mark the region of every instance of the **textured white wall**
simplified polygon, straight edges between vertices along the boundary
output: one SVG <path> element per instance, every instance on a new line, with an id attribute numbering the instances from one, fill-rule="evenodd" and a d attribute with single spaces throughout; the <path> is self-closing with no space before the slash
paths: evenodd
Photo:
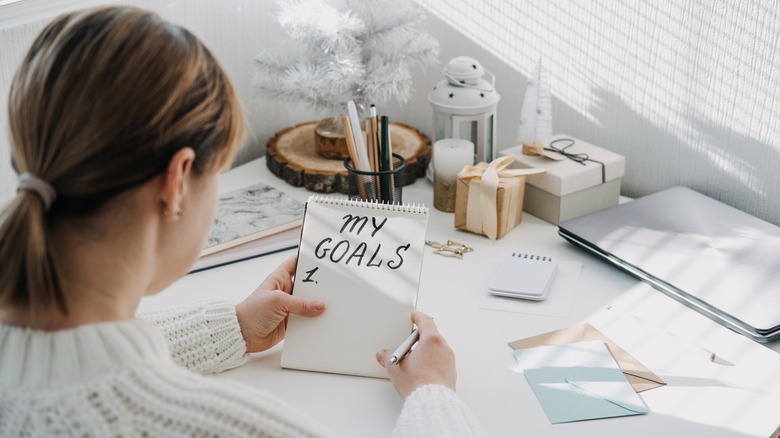
<path id="1" fill-rule="evenodd" d="M 776 224 L 780 224 L 780 101 L 777 72 L 780 61 L 780 3 L 770 0 L 670 1 L 626 1 L 604 0 L 561 1 L 533 0 L 419 0 L 429 11 L 492 54 L 487 57 L 501 72 L 507 66 L 523 74 L 515 84 L 511 73 L 497 77 L 497 87 L 503 98 L 519 107 L 525 88 L 525 79 L 539 56 L 552 76 L 554 131 L 567 133 L 627 156 L 627 166 L 623 189 L 624 195 L 639 196 L 675 185 L 688 186 Z M 517 118 L 501 120 L 499 140 L 512 143 Z"/>
<path id="2" fill-rule="evenodd" d="M 441 62 L 462 54 L 475 57 L 496 75 L 496 85 L 502 97 L 498 111 L 498 148 L 514 146 L 519 112 L 530 68 L 541 55 L 551 78 L 555 132 L 567 133 L 627 156 L 627 170 L 622 193 L 636 197 L 674 185 L 688 186 L 773 223 L 780 224 L 780 91 L 774 70 L 778 64 L 780 5 L 774 1 L 725 0 L 705 2 L 692 0 L 645 2 L 605 0 L 552 2 L 544 0 L 417 0 L 429 13 L 429 32 L 441 42 Z M 275 30 L 271 0 L 202 0 L 172 1 L 137 0 L 123 2 L 155 10 L 168 19 L 186 26 L 206 42 L 231 75 L 248 110 L 253 135 L 237 162 L 263 155 L 265 142 L 278 129 L 318 117 L 301 105 L 268 101 L 251 88 L 253 54 L 262 48 L 278 47 L 283 37 Z M 24 51 L 41 26 L 57 11 L 54 7 L 25 24 L 3 22 L 4 9 L 0 10 L 0 157 L 8 157 L 5 111 L 8 83 Z M 425 94 L 440 77 L 441 64 L 414 74 L 414 97 L 404 108 L 394 104 L 383 109 L 392 119 L 418 126 L 424 133 L 431 133 L 431 111 Z M 6 158 L 0 158 L 0 204 L 11 195 L 15 182 Z M 93 0 L 49 2 L 66 5 L 103 2 Z"/>

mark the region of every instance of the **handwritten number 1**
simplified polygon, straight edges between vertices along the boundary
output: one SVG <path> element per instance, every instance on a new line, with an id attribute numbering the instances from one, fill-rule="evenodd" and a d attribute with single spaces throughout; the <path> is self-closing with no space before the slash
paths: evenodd
<path id="1" fill-rule="evenodd" d="M 309 274 L 301 281 L 304 282 L 315 282 L 315 285 L 317 282 L 311 278 L 314 273 L 320 268 L 316 267 L 311 270 L 304 272 L 307 274 Z"/>

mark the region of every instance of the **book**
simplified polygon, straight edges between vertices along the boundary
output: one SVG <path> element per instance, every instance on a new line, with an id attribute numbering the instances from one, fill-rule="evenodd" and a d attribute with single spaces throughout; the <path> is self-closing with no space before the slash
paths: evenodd
<path id="1" fill-rule="evenodd" d="M 280 364 L 285 368 L 383 378 L 387 378 L 385 370 L 375 359 L 375 353 L 382 348 L 396 349 L 412 332 L 411 314 L 416 306 L 428 218 L 428 209 L 422 205 L 388 204 L 314 195 L 306 203 L 292 294 L 305 299 L 324 301 L 327 307 L 322 315 L 311 319 L 290 314 Z"/>
<path id="2" fill-rule="evenodd" d="M 236 246 L 203 256 L 199 257 L 191 269 L 189 273 L 193 273 L 234 263 L 290 249 L 297 248 L 299 242 L 301 226 L 293 228 L 243 243 Z"/>
<path id="3" fill-rule="evenodd" d="M 549 257 L 523 253 L 513 253 L 505 258 L 501 263 L 491 279 L 488 288 L 490 294 L 538 301 L 545 300 L 557 271 L 557 262 Z"/>
<path id="4" fill-rule="evenodd" d="M 245 259 L 250 257 L 253 252 L 258 253 L 266 250 L 263 244 L 279 243 L 280 238 L 261 240 L 286 231 L 300 228 L 303 217 L 303 203 L 274 187 L 263 183 L 259 183 L 221 194 L 209 237 L 194 268 L 213 264 L 216 259 L 222 264 L 236 257 Z M 291 237 L 293 233 L 288 233 L 284 236 Z M 237 248 L 232 251 L 225 251 L 232 248 Z M 247 244 L 254 241 L 253 245 Z"/>

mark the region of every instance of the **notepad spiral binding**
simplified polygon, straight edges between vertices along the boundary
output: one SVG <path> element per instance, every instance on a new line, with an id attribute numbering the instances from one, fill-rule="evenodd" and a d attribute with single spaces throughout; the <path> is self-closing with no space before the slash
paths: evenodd
<path id="1" fill-rule="evenodd" d="M 378 201 L 363 201 L 337 197 L 318 195 L 311 195 L 308 202 L 312 202 L 324 204 L 339 205 L 351 207 L 360 207 L 402 212 L 425 214 L 428 214 L 429 209 L 422 204 L 392 204 L 382 203 Z"/>
<path id="2" fill-rule="evenodd" d="M 520 253 L 512 253 L 512 257 L 531 260 L 545 261 L 552 262 L 553 260 L 551 257 L 535 255 L 534 254 Z"/>

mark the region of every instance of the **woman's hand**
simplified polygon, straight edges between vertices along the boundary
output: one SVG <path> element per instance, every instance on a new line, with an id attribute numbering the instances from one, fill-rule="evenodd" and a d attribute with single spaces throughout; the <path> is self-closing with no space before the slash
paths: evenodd
<path id="1" fill-rule="evenodd" d="M 307 317 L 318 316 L 324 312 L 325 306 L 324 302 L 304 300 L 291 295 L 292 286 L 296 263 L 296 257 L 292 256 L 267 277 L 249 297 L 235 307 L 239 324 L 249 353 L 263 351 L 274 346 L 285 337 L 287 316 L 291 313 Z"/>
<path id="2" fill-rule="evenodd" d="M 422 312 L 416 311 L 412 313 L 412 320 L 417 326 L 420 337 L 416 347 L 405 358 L 395 365 L 387 365 L 386 362 L 392 353 L 391 350 L 384 349 L 377 352 L 376 358 L 381 365 L 385 367 L 392 383 L 401 397 L 405 398 L 419 387 L 428 384 L 441 384 L 454 390 L 456 382 L 455 355 L 438 330 L 432 318 Z"/>

